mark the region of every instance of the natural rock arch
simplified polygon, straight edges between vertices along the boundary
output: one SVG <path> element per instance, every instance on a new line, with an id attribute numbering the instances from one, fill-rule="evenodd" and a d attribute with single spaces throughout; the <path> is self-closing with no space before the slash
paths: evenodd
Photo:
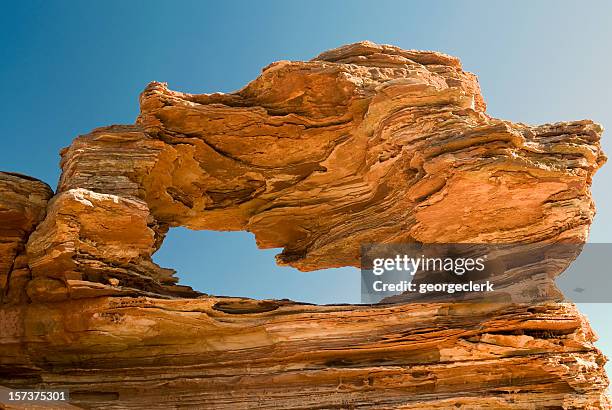
<path id="1" fill-rule="evenodd" d="M 155 265 L 150 258 L 170 226 L 220 230 L 250 230 L 261 247 L 284 247 L 278 261 L 304 270 L 358 265 L 360 242 L 584 242 L 594 211 L 589 189 L 592 176 L 605 159 L 599 145 L 602 127 L 587 120 L 531 127 L 488 117 L 475 76 L 462 70 L 458 59 L 435 52 L 410 51 L 365 42 L 330 50 L 309 62 L 278 62 L 267 67 L 259 78 L 237 93 L 194 95 L 172 92 L 160 83 L 151 83 L 141 96 L 141 113 L 135 125 L 103 127 L 77 139 L 62 154 L 62 177 L 55 196 L 42 182 L 0 172 L 0 244 L 0 272 L 6 297 L 0 309 L 0 384 L 12 387 L 70 388 L 72 402 L 91 408 L 170 408 L 186 406 L 213 408 L 446 408 L 459 406 L 521 409 L 536 407 L 597 408 L 611 405 L 606 394 L 605 358 L 592 343 L 596 338 L 584 317 L 570 303 L 470 304 L 440 303 L 385 305 L 307 305 L 288 301 L 202 296 L 177 284 L 172 271 Z"/>
<path id="2" fill-rule="evenodd" d="M 277 261 L 305 270 L 358 265 L 360 243 L 416 242 L 525 242 L 575 240 L 584 243 L 594 212 L 589 190 L 592 175 L 605 159 L 599 147 L 601 127 L 587 120 L 533 127 L 488 117 L 475 75 L 463 71 L 457 58 L 434 52 L 409 51 L 370 43 L 358 43 L 330 51 L 308 62 L 277 62 L 263 69 L 262 75 L 237 93 L 193 95 L 171 91 L 162 83 L 151 83 L 140 97 L 141 113 L 134 125 L 104 127 L 76 139 L 62 154 L 62 177 L 47 217 L 29 241 L 28 251 L 34 275 L 64 279 L 73 294 L 88 281 L 107 284 L 109 279 L 119 280 L 120 287 L 160 293 L 176 291 L 171 273 L 152 264 L 149 256 L 159 247 L 169 226 L 184 226 L 194 229 L 253 231 L 260 248 L 284 248 Z M 69 233 L 56 227 L 71 225 Z M 106 290 L 115 293 L 117 285 Z"/>

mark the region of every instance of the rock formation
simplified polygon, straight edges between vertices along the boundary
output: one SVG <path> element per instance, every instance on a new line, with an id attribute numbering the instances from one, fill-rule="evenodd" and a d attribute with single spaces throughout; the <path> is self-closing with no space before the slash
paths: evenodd
<path id="1" fill-rule="evenodd" d="M 284 248 L 276 261 L 303 270 L 359 265 L 361 243 L 584 243 L 595 212 L 589 189 L 594 172 L 606 161 L 599 144 L 602 127 L 588 120 L 531 126 L 488 117 L 475 75 L 463 71 L 458 59 L 436 52 L 412 51 L 365 42 L 327 51 L 309 62 L 278 62 L 266 67 L 258 78 L 237 92 L 194 95 L 170 91 L 163 83 L 152 82 L 140 96 L 141 112 L 135 124 L 104 127 L 76 139 L 62 154 L 62 175 L 55 195 L 42 183 L 11 174 L 0 174 L 0 275 L 4 303 L 0 310 L 0 385 L 11 387 L 38 386 L 70 389 L 73 404 L 89 408 L 453 408 L 607 408 L 605 358 L 593 345 L 595 337 L 584 317 L 569 303 L 512 304 L 452 303 L 315 306 L 285 301 L 264 301 L 203 295 L 177 283 L 173 270 L 157 266 L 151 259 L 170 227 L 254 232 L 259 248 Z"/>
<path id="2" fill-rule="evenodd" d="M 20 304 L 27 303 L 28 299 L 25 293 L 25 288 L 30 278 L 30 271 L 25 253 L 25 245 L 30 235 L 45 216 L 48 200 L 53 196 L 53 192 L 48 185 L 32 178 L 17 174 L 0 172 L 0 303 L 15 303 Z"/>

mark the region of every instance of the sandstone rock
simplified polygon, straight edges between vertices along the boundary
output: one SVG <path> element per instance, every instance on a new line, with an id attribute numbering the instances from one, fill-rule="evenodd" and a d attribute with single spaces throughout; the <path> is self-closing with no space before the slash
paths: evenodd
<path id="1" fill-rule="evenodd" d="M 198 299 L 86 298 L 48 305 L 30 304 L 21 312 L 5 309 L 0 318 L 3 329 L 4 366 L 23 366 L 25 357 L 15 350 L 21 344 L 28 346 L 29 371 L 11 371 L 11 380 L 0 379 L 14 387 L 33 384 L 41 376 L 48 386 L 70 389 L 74 404 L 90 408 L 207 408 L 215 409 L 288 408 L 321 409 L 343 408 L 401 409 L 462 408 L 526 409 L 557 408 L 610 408 L 604 392 L 608 382 L 603 369 L 605 359 L 593 345 L 594 335 L 583 316 L 570 304 L 549 304 L 534 306 L 479 304 L 416 304 L 385 306 L 313 306 L 289 302 L 207 297 Z M 7 318 L 21 314 L 24 329 L 14 329 Z M 18 363 L 7 363 L 7 356 Z"/>
<path id="2" fill-rule="evenodd" d="M 253 231 L 260 248 L 283 248 L 278 262 L 303 270 L 359 265 L 361 243 L 584 243 L 595 211 L 589 189 L 594 172 L 607 160 L 598 144 L 603 128 L 588 120 L 533 126 L 490 118 L 475 76 L 462 70 L 459 59 L 436 52 L 404 50 L 365 42 L 333 49 L 308 62 L 283 61 L 268 65 L 257 79 L 233 94 L 184 94 L 152 82 L 140 96 L 141 112 L 135 124 L 108 126 L 79 137 L 62 153 L 62 175 L 56 196 L 48 204 L 47 215 L 22 230 L 29 233 L 38 224 L 27 242 L 27 252 L 0 253 L 4 265 L 16 262 L 31 269 L 32 278 L 26 285 L 29 302 L 0 307 L 0 383 L 10 387 L 39 386 L 70 388 L 74 403 L 88 408 L 609 408 L 604 355 L 592 345 L 596 338 L 585 320 L 570 303 L 508 304 L 454 303 L 312 306 L 288 301 L 259 301 L 202 295 L 176 284 L 173 271 L 154 265 L 150 256 L 160 247 L 169 227 Z M 539 286 L 531 277 L 520 284 L 523 289 Z M 28 234 L 16 235 L 22 249 Z"/>
<path id="3" fill-rule="evenodd" d="M 61 280 L 66 286 L 65 294 L 75 298 L 96 295 L 96 289 L 101 290 L 97 294 L 144 294 L 152 292 L 162 295 L 167 293 L 166 285 L 172 285 L 177 281 L 172 270 L 161 268 L 150 261 L 150 254 L 156 250 L 156 233 L 151 227 L 156 225 L 146 205 L 140 200 L 109 194 L 102 194 L 79 188 L 59 193 L 49 204 L 47 217 L 30 238 L 27 248 L 28 260 L 34 279 L 30 285 L 40 288 L 29 295 L 45 301 L 46 296 L 36 281 L 40 278 L 53 278 Z M 101 284 L 107 283 L 115 287 L 121 285 L 120 291 Z M 83 281 L 92 283 L 87 286 Z"/>
<path id="4" fill-rule="evenodd" d="M 0 301 L 23 301 L 25 285 L 29 279 L 30 273 L 24 251 L 25 245 L 30 234 L 45 215 L 47 202 L 53 194 L 51 188 L 44 183 L 33 178 L 13 173 L 0 172 Z"/>
<path id="5" fill-rule="evenodd" d="M 59 191 L 82 187 L 99 192 L 136 196 L 146 202 L 157 222 L 170 226 L 187 226 L 193 229 L 253 231 L 260 248 L 285 248 L 278 261 L 305 270 L 359 265 L 359 244 L 371 242 L 523 242 L 573 240 L 584 242 L 594 211 L 588 188 L 594 171 L 606 161 L 598 143 L 603 128 L 587 120 L 534 127 L 491 118 L 484 113 L 485 108 L 475 76 L 462 71 L 458 60 L 438 53 L 409 51 L 366 43 L 344 47 L 324 54 L 310 62 L 279 62 L 266 67 L 260 77 L 235 94 L 194 95 L 169 91 L 163 83 L 151 83 L 142 95 L 138 127 L 109 127 L 80 138 L 63 155 L 63 174 Z"/>

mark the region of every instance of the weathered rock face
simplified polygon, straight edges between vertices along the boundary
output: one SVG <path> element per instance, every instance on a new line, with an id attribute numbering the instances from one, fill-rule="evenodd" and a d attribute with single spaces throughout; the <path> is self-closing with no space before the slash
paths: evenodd
<path id="1" fill-rule="evenodd" d="M 313 306 L 284 302 L 202 296 L 176 283 L 173 272 L 150 261 L 169 227 L 252 231 L 260 248 L 285 248 L 277 261 L 305 270 L 359 265 L 361 243 L 583 243 L 595 212 L 589 190 L 593 173 L 606 161 L 598 143 L 603 128 L 589 120 L 530 127 L 488 117 L 475 75 L 463 71 L 458 59 L 438 53 L 405 50 L 362 42 L 327 52 L 309 62 L 277 62 L 265 68 L 260 77 L 236 93 L 193 95 L 171 91 L 162 83 L 151 83 L 141 95 L 141 113 L 135 125 L 109 126 L 78 138 L 62 154 L 62 174 L 57 193 L 46 207 L 50 192 L 40 199 L 37 217 L 19 223 L 15 249 L 27 242 L 27 255 L 21 256 L 33 278 L 22 285 L 28 296 L 0 309 L 2 356 L 0 385 L 70 387 L 75 404 L 103 408 L 203 406 L 207 408 L 476 408 L 599 408 L 608 406 L 603 356 L 593 345 L 594 336 L 584 318 L 569 304 L 514 305 L 437 303 L 390 306 Z M 10 265 L 20 251 L 7 251 L 0 255 L 1 267 Z M 3 193 L 17 188 L 0 186 Z"/>
<path id="2" fill-rule="evenodd" d="M 55 196 L 49 204 L 47 217 L 31 236 L 27 248 L 29 263 L 34 278 L 28 285 L 29 296 L 36 300 L 51 301 L 92 296 L 128 294 L 147 294 L 151 295 L 180 294 L 183 290 L 193 297 L 196 293 L 185 287 L 172 285 L 178 280 L 173 277 L 174 270 L 160 268 L 150 260 L 151 253 L 157 249 L 156 229 L 157 225 L 144 202 L 134 198 L 100 193 L 83 189 L 72 189 Z M 120 290 L 115 286 L 121 282 Z"/>
<path id="3" fill-rule="evenodd" d="M 24 311 L 4 309 L 3 357 L 31 359 L 12 368 L 11 385 L 45 384 L 70 389 L 74 404 L 92 408 L 328 409 L 367 408 L 378 409 L 401 408 L 583 409 L 608 407 L 604 392 L 608 381 L 603 372 L 604 357 L 592 344 L 594 336 L 585 320 L 571 304 L 524 306 L 417 304 L 389 306 L 314 306 L 282 302 L 209 297 L 197 299 L 169 300 L 121 297 L 80 299 L 60 303 L 31 305 Z M 23 332 L 27 335 L 27 355 L 17 351 Z"/>
<path id="4" fill-rule="evenodd" d="M 25 292 L 25 286 L 30 278 L 30 272 L 25 254 L 25 245 L 30 234 L 45 216 L 47 202 L 53 194 L 52 190 L 45 183 L 23 175 L 0 172 L 0 303 L 14 302 L 18 303 L 26 301 Z"/>
<path id="5" fill-rule="evenodd" d="M 63 155 L 63 174 L 59 191 L 80 188 L 119 195 L 137 196 L 146 202 L 156 220 L 167 225 L 216 230 L 250 230 L 261 248 L 285 248 L 278 261 L 305 270 L 359 265 L 359 244 L 366 242 L 518 242 L 574 238 L 584 242 L 594 212 L 588 189 L 592 174 L 605 160 L 598 143 L 602 128 L 588 120 L 535 127 L 488 118 L 475 76 L 462 71 L 458 60 L 438 53 L 406 51 L 391 47 L 360 43 L 326 53 L 309 62 L 278 62 L 267 67 L 259 78 L 235 94 L 192 95 L 170 91 L 161 83 L 152 83 L 141 96 L 141 113 L 136 126 L 103 128 L 77 140 Z"/>

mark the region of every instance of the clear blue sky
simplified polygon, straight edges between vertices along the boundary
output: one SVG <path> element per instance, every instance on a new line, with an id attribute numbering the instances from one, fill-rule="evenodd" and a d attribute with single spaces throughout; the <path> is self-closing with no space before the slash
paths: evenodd
<path id="1" fill-rule="evenodd" d="M 612 2 L 606 1 L 429 1 L 276 1 L 264 2 L 232 1 L 24 1 L 4 1 L 0 21 L 0 109 L 3 135 L 0 139 L 0 169 L 33 175 L 55 187 L 59 175 L 58 152 L 76 136 L 102 125 L 133 122 L 138 112 L 138 94 L 150 80 L 166 81 L 172 89 L 196 93 L 236 90 L 257 76 L 261 69 L 272 61 L 284 59 L 309 59 L 326 49 L 365 39 L 409 48 L 438 50 L 460 57 L 465 69 L 478 74 L 490 114 L 510 120 L 536 124 L 564 120 L 591 118 L 612 130 L 612 24 Z M 190 232 L 179 228 L 172 231 L 156 259 L 162 265 L 176 268 L 183 282 L 210 293 L 263 297 L 282 297 L 322 303 L 359 301 L 359 274 L 350 269 L 305 273 L 274 266 L 274 250 L 258 251 L 249 233 Z M 591 242 L 612 242 L 611 165 L 598 173 L 593 189 L 599 210 L 591 235 Z M 612 355 L 612 329 L 605 325 L 612 310 L 607 304 L 583 306 L 603 340 L 598 344 Z M 612 153 L 611 136 L 604 135 L 604 148 Z"/>

